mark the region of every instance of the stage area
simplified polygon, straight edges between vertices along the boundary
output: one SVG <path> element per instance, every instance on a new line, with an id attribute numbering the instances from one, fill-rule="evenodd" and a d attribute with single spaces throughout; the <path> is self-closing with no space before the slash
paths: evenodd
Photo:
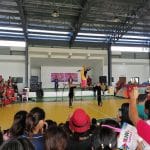
<path id="1" fill-rule="evenodd" d="M 56 92 L 55 93 L 54 89 L 43 89 L 43 98 L 51 98 L 48 100 L 53 101 L 54 99 L 56 100 L 60 100 L 64 101 L 62 100 L 67 99 L 68 95 L 68 93 L 69 89 L 60 89 Z M 81 88 L 76 88 L 78 89 L 75 89 L 74 93 L 75 99 L 80 99 L 78 100 L 82 99 L 81 100 L 85 98 L 92 99 L 90 98 L 94 98 L 94 94 L 93 90 L 87 90 L 89 89 L 83 90 L 79 89 Z M 112 87 L 108 87 L 110 88 L 106 91 L 105 92 L 104 94 L 108 96 L 110 96 L 114 95 L 114 88 Z M 29 92 L 29 98 L 35 100 L 37 99 L 37 95 L 36 92 Z M 103 91 L 102 94 L 103 96 Z"/>
<path id="2" fill-rule="evenodd" d="M 49 102 L 28 102 L 12 104 L 8 105 L 4 107 L 0 107 L 0 112 L 1 116 L 0 121 L 0 125 L 2 129 L 3 130 L 9 128 L 12 123 L 13 117 L 16 112 L 20 110 L 25 110 L 29 111 L 31 108 L 36 107 L 40 107 L 44 109 L 46 113 L 46 119 L 51 119 L 57 122 L 58 123 L 65 122 L 70 114 L 77 108 L 80 107 L 84 109 L 85 109 L 92 119 L 92 117 L 95 117 L 96 119 L 109 118 L 115 118 L 117 113 L 118 108 L 120 107 L 123 102 L 127 102 L 129 100 L 125 99 L 121 99 L 114 100 L 113 97 L 112 98 L 108 100 L 108 99 L 103 100 L 103 105 L 102 107 L 98 107 L 97 105 L 97 101 L 95 99 L 79 101 L 74 101 L 73 104 L 73 108 L 69 108 L 68 105 L 68 101 Z"/>

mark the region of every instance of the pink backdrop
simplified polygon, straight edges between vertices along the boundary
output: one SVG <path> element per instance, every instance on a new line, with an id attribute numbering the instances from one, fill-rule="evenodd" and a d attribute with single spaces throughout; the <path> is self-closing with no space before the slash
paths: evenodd
<path id="1" fill-rule="evenodd" d="M 61 82 L 68 82 L 68 78 L 71 76 L 72 77 L 74 82 L 78 82 L 78 73 L 51 73 L 51 82 L 54 82 L 54 79 L 57 77 L 60 83 Z"/>

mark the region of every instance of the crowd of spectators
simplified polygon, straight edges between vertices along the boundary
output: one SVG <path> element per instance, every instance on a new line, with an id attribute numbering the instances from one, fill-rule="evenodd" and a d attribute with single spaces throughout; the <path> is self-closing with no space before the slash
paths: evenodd
<path id="1" fill-rule="evenodd" d="M 11 76 L 8 77 L 10 78 L 6 81 L 4 81 L 4 80 L 1 76 L 0 81 L 0 98 L 3 104 L 9 104 L 13 102 L 14 101 L 16 101 L 17 97 L 18 96 L 14 93 L 18 93 L 18 88 L 16 83 L 14 82 L 13 81 Z"/>
<path id="2" fill-rule="evenodd" d="M 117 117 L 115 119 L 109 118 L 104 119 L 99 122 L 94 118 L 90 118 L 89 114 L 84 110 L 80 108 L 75 109 L 73 113 L 69 116 L 67 122 L 58 124 L 52 120 L 45 120 L 45 112 L 42 108 L 38 107 L 32 108 L 29 112 L 22 110 L 18 112 L 14 115 L 14 119 L 12 124 L 8 130 L 1 131 L 0 138 L 0 150 L 118 150 L 118 140 L 123 129 L 123 124 L 127 123 L 135 127 L 140 138 L 137 142 L 137 146 L 136 150 L 150 150 L 150 121 L 149 123 L 150 115 L 150 101 L 146 99 L 146 96 L 138 95 L 137 89 L 134 87 L 130 94 L 131 100 L 127 103 L 123 103 L 118 111 Z M 143 98 L 145 103 L 139 105 L 143 105 L 144 109 L 139 109 L 140 111 L 138 112 L 138 106 L 140 101 L 143 102 Z M 139 118 L 139 114 L 145 113 L 143 118 Z M 122 149 L 130 149 L 130 148 L 124 146 Z M 143 143 L 147 143 L 145 147 L 143 147 Z"/>

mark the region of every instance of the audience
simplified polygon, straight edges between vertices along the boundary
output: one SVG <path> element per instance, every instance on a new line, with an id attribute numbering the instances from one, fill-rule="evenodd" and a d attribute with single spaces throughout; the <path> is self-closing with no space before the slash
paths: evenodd
<path id="1" fill-rule="evenodd" d="M 121 131 L 121 128 L 124 122 L 134 125 L 137 129 L 138 134 L 142 137 L 141 142 L 138 146 L 141 146 L 141 143 L 146 141 L 150 145 L 150 100 L 145 101 L 147 96 L 144 94 L 138 95 L 138 91 L 136 87 L 134 87 L 130 94 L 130 98 L 129 103 L 123 103 L 119 111 L 118 118 L 117 118 L 119 122 L 113 119 L 103 119 L 100 123 L 94 118 L 90 119 L 89 115 L 81 108 L 77 108 L 71 115 L 66 123 L 61 123 L 57 126 L 56 122 L 50 119 L 45 121 L 45 113 L 43 109 L 38 107 L 32 108 L 29 113 L 25 111 L 19 111 L 14 115 L 14 119 L 12 124 L 10 128 L 4 132 L 0 132 L 1 133 L 0 140 L 0 150 L 117 150 L 117 140 Z M 146 150 L 146 149 L 139 147 L 135 150 Z M 148 150 L 150 148 L 148 144 L 147 146 Z M 138 100 L 138 105 L 136 104 Z M 138 109 L 140 110 L 138 114 Z"/>
<path id="2" fill-rule="evenodd" d="M 97 126 L 97 122 L 96 118 L 92 118 L 91 122 L 90 131 L 90 132 L 94 134 L 96 131 Z"/>
<path id="3" fill-rule="evenodd" d="M 22 111 L 24 110 L 17 112 L 14 116 L 14 120 L 12 126 L 11 125 L 10 129 L 6 130 L 4 135 L 3 136 L 4 141 L 14 138 L 16 138 L 24 134 L 25 127 L 25 123 L 27 114 L 27 111 Z"/>
<path id="4" fill-rule="evenodd" d="M 92 150 L 116 150 L 117 148 L 117 138 L 120 132 L 119 124 L 114 120 L 108 119 L 110 120 L 105 120 L 102 122 L 101 123 L 97 130 L 96 134 L 94 136 L 93 141 Z"/>
<path id="5" fill-rule="evenodd" d="M 3 134 L 1 130 L 1 126 L 0 128 L 0 146 L 3 142 Z"/>
<path id="6" fill-rule="evenodd" d="M 121 126 L 124 124 L 122 123 L 126 123 L 124 122 L 131 124 L 132 126 L 132 122 L 129 117 L 129 116 L 128 112 L 129 114 L 129 103 L 123 103 L 121 106 L 120 110 L 119 108 L 119 113 L 117 117 L 118 120 Z"/>
<path id="7" fill-rule="evenodd" d="M 15 138 L 17 139 L 12 139 L 5 142 L 0 146 L 0 150 L 35 150 L 35 149 L 31 142 L 26 138 Z"/>
<path id="8" fill-rule="evenodd" d="M 26 124 L 25 135 L 24 133 L 23 137 L 27 137 L 31 141 L 35 148 L 35 150 L 44 150 L 44 141 L 43 132 L 43 128 L 45 124 L 44 118 L 45 120 L 45 114 L 44 110 L 38 107 L 36 107 L 32 109 L 29 113 L 26 119 Z"/>
<path id="9" fill-rule="evenodd" d="M 138 112 L 136 106 L 136 100 L 138 96 L 138 88 L 136 87 L 134 87 L 130 94 L 130 97 L 131 101 L 130 99 L 129 114 L 130 118 L 134 125 L 136 126 L 138 134 L 149 144 L 150 144 L 150 125 L 139 117 L 138 114 Z"/>
<path id="10" fill-rule="evenodd" d="M 61 127 L 53 126 L 51 127 L 46 131 L 45 138 L 45 150 L 67 150 L 68 148 L 68 138 L 67 134 Z"/>
<path id="11" fill-rule="evenodd" d="M 91 150 L 92 142 L 92 136 L 90 134 L 90 124 L 91 124 L 89 115 L 83 110 L 83 109 L 79 108 L 75 110 L 69 120 L 69 127 L 72 132 L 72 134 L 69 139 L 69 150 Z"/>
<path id="12" fill-rule="evenodd" d="M 143 119 L 147 119 L 147 116 L 144 111 L 144 106 L 145 102 L 147 99 L 147 95 L 145 94 L 139 94 L 137 100 L 137 108 L 139 117 Z"/>
<path id="13" fill-rule="evenodd" d="M 11 76 L 8 77 L 10 78 L 6 81 L 5 82 L 3 78 L 1 78 L 0 83 L 0 97 L 2 100 L 2 102 L 4 105 L 9 104 L 17 100 L 17 98 L 15 94 L 15 92 L 19 91 L 17 89 L 17 85 L 15 82 L 14 84 Z M 15 87 L 14 85 L 15 83 Z"/>
<path id="14" fill-rule="evenodd" d="M 145 112 L 147 116 L 147 119 L 150 120 L 150 100 L 147 100 L 145 103 Z"/>

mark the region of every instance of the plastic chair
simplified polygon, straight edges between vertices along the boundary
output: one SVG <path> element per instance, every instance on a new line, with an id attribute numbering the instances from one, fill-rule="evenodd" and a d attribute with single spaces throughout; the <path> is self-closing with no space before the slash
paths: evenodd
<path id="1" fill-rule="evenodd" d="M 28 103 L 29 95 L 29 88 L 24 88 L 22 94 L 22 102 L 27 101 Z"/>

